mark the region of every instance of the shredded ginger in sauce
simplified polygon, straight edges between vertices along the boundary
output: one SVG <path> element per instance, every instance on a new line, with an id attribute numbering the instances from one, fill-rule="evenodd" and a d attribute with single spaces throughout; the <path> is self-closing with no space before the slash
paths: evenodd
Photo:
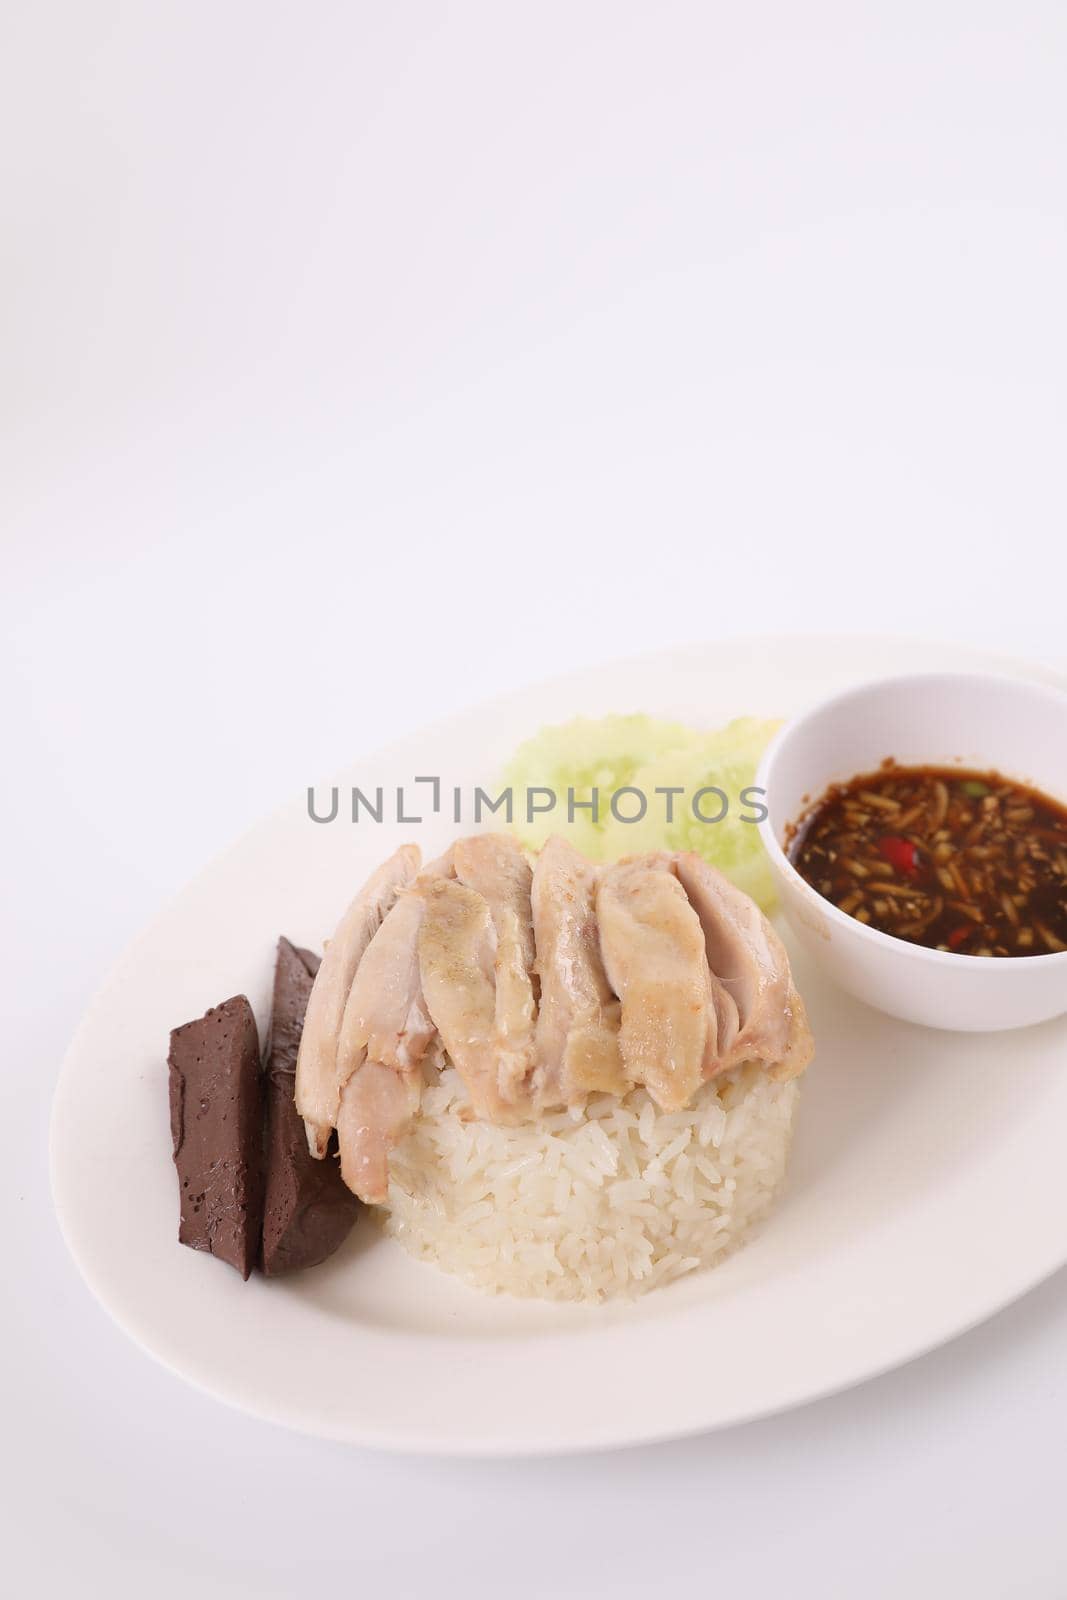
<path id="1" fill-rule="evenodd" d="M 821 895 L 861 922 L 907 941 L 942 950 L 981 956 L 1027 956 L 1067 950 L 1067 808 L 1042 793 L 989 772 L 977 772 L 948 767 L 901 767 L 889 760 L 877 771 L 832 787 L 797 826 L 788 851 L 794 866 Z"/>

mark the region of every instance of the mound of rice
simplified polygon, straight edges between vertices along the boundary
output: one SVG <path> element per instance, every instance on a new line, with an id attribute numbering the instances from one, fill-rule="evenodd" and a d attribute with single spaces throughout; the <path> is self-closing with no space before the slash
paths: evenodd
<path id="1" fill-rule="evenodd" d="M 421 1115 L 392 1156 L 386 1230 L 412 1253 L 484 1290 L 551 1299 L 592 1300 L 639 1294 L 722 1258 L 767 1211 L 784 1174 L 798 1089 L 797 1082 L 776 1083 L 753 1067 L 705 1086 L 688 1109 L 661 1113 L 642 1087 L 621 1100 L 605 1095 L 592 1098 L 580 1118 L 564 1111 L 513 1129 L 471 1120 L 465 1087 L 451 1067 L 424 1093 Z"/>

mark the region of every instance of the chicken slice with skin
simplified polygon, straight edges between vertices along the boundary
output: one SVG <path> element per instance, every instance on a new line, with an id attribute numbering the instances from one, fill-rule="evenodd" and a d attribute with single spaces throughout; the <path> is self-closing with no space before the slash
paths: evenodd
<path id="1" fill-rule="evenodd" d="M 707 1024 L 702 1072 L 704 1080 L 708 1080 L 726 1067 L 731 1062 L 733 1044 L 739 1028 L 738 1008 L 733 996 L 709 965 L 705 957 Z M 645 854 L 638 858 L 628 858 L 636 863 L 668 873 L 675 873 L 676 856 L 664 850 Z"/>
<path id="2" fill-rule="evenodd" d="M 534 1032 L 537 1007 L 534 966 L 535 952 L 531 899 L 532 867 L 522 847 L 510 835 L 480 834 L 458 842 L 454 850 L 455 874 L 460 883 L 480 895 L 489 907 L 496 939 L 494 1034 L 499 1095 L 507 1102 L 516 1103 L 522 1098 L 534 1066 Z"/>
<path id="3" fill-rule="evenodd" d="M 338 1045 L 339 1073 L 344 1079 L 337 1122 L 342 1174 L 349 1187 L 369 1204 L 385 1201 L 388 1185 L 388 1156 L 418 1110 L 422 1092 L 421 1061 L 437 1031 L 424 1003 L 419 967 L 418 940 L 426 902 L 415 890 L 418 885 L 452 872 L 450 851 L 421 872 L 413 887 L 404 889 L 372 939 L 358 967 L 345 1008 Z"/>
<path id="4" fill-rule="evenodd" d="M 588 1093 L 605 1092 L 621 1096 L 631 1087 L 623 1067 L 619 1041 L 620 1006 L 605 974 L 596 917 L 597 869 L 564 838 L 553 835 L 542 848 L 533 873 L 532 909 L 540 999 L 535 1036 L 537 1064 L 534 1083 L 536 1103 L 541 1110 L 580 1103 Z"/>
<path id="5" fill-rule="evenodd" d="M 710 990 L 703 928 L 666 856 L 637 858 L 606 868 L 599 882 L 596 903 L 602 952 L 608 979 L 621 1000 L 620 1049 L 628 1078 L 644 1084 L 660 1109 L 670 1111 L 686 1106 L 702 1082 L 710 1015 Z"/>
<path id="6" fill-rule="evenodd" d="M 737 1003 L 739 1030 L 721 1064 L 726 1067 L 748 1059 L 766 1063 L 776 1078 L 786 1079 L 800 1074 L 810 1062 L 815 1049 L 804 1006 L 793 982 L 788 957 L 780 938 L 752 900 L 695 852 L 678 855 L 674 868 L 703 927 L 709 965 Z"/>
<path id="7" fill-rule="evenodd" d="M 421 858 L 417 845 L 404 845 L 372 874 L 350 905 L 326 948 L 309 1000 L 297 1061 L 295 1096 L 296 1109 L 304 1119 L 311 1153 L 320 1159 L 325 1155 L 332 1129 L 336 1123 L 341 1090 L 345 1080 L 339 1076 L 338 1043 L 342 1020 L 352 983 L 362 957 L 401 889 L 415 877 Z"/>
<path id="8" fill-rule="evenodd" d="M 425 899 L 425 912 L 419 938 L 419 961 L 423 991 L 428 1009 L 451 1061 L 467 1087 L 474 1115 L 500 1124 L 518 1120 L 522 1107 L 504 1100 L 499 1091 L 495 1046 L 496 1026 L 496 936 L 490 907 L 481 895 L 456 880 L 437 880 L 415 889 Z"/>
<path id="9" fill-rule="evenodd" d="M 338 1044 L 339 1071 L 346 1082 L 366 1058 L 404 1069 L 417 1066 L 435 1030 L 424 1001 L 419 973 L 418 938 L 426 903 L 417 891 L 425 883 L 452 875 L 452 851 L 425 867 L 410 887 L 402 891 L 371 940 L 355 973 L 343 1015 Z"/>
<path id="10" fill-rule="evenodd" d="M 342 1178 L 348 1187 L 366 1203 L 383 1204 L 388 1196 L 388 1162 L 391 1151 L 403 1136 L 419 1109 L 422 1085 L 419 1071 L 399 1071 L 378 1061 L 365 1060 L 342 1090 L 337 1126 Z"/>

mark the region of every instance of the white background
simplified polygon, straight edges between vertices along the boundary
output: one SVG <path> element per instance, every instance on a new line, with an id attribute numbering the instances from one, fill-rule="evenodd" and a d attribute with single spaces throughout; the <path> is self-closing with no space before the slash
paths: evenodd
<path id="1" fill-rule="evenodd" d="M 0 1530 L 16 1593 L 169 1596 L 251 1594 L 649 1595 L 670 1577 L 754 1595 L 1062 1597 L 1067 1587 L 1062 1501 L 1067 1283 L 1063 1275 L 953 1346 L 851 1394 L 728 1434 L 612 1456 L 488 1467 L 381 1458 L 288 1435 L 224 1410 L 152 1365 L 114 1329 L 75 1276 L 50 1215 L 45 1154 L 50 1093 L 68 1035 L 113 956 L 166 896 L 255 817 L 365 749 L 506 687 L 616 654 L 728 633 L 868 627 L 965 639 L 1055 662 L 1067 659 L 1064 444 L 1067 340 L 1067 11 L 1057 3 L 651 3 L 115 3 L 8 0 L 0 42 L 2 527 L 6 721 L 4 978 L 5 1412 Z"/>

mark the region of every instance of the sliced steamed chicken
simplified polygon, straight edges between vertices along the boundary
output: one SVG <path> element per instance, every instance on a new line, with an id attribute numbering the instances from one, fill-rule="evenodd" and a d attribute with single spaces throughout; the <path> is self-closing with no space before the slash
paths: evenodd
<path id="1" fill-rule="evenodd" d="M 627 1076 L 634 1082 L 643 1082 L 660 1109 L 677 1110 L 689 1102 L 704 1078 L 704 1060 L 711 1017 L 709 980 L 703 928 L 666 856 L 637 857 L 606 869 L 600 879 L 596 900 L 601 946 L 607 977 L 621 1000 L 620 1048 Z"/>
<path id="2" fill-rule="evenodd" d="M 537 1005 L 534 968 L 535 950 L 531 902 L 532 869 L 524 850 L 508 835 L 482 834 L 458 842 L 454 850 L 455 874 L 459 882 L 482 897 L 489 908 L 496 939 L 495 958 L 494 1046 L 496 1053 L 498 1089 L 502 1100 L 518 1105 L 526 1096 L 534 1064 L 534 1033 Z"/>
<path id="3" fill-rule="evenodd" d="M 350 905 L 328 945 L 310 994 L 298 1056 L 295 1090 L 296 1107 L 305 1122 L 311 1154 L 324 1157 L 332 1129 L 336 1124 L 340 1095 L 345 1081 L 338 1064 L 339 1033 L 353 979 L 363 956 L 401 889 L 415 877 L 421 858 L 417 845 L 404 845 L 371 876 Z"/>
<path id="4" fill-rule="evenodd" d="M 425 1053 L 436 1039 L 465 1083 L 473 1117 L 510 1125 L 559 1106 L 578 1107 L 593 1093 L 623 1094 L 642 1083 L 661 1110 L 687 1107 L 703 1082 L 745 1061 L 761 1062 L 779 1079 L 801 1073 L 814 1053 L 811 1034 L 782 943 L 754 903 L 698 855 L 654 853 L 598 869 L 559 836 L 547 841 L 533 869 L 523 849 L 508 836 L 485 834 L 463 840 L 418 874 L 419 852 L 404 846 L 365 884 L 330 942 L 312 992 L 298 1058 L 296 1096 L 314 1154 L 321 1156 L 336 1125 L 344 1180 L 363 1200 L 379 1204 L 387 1199 L 389 1156 L 420 1108 Z"/>
<path id="5" fill-rule="evenodd" d="M 417 887 L 426 904 L 419 940 L 419 959 L 423 993 L 445 1048 L 468 1091 L 474 1115 L 500 1124 L 516 1120 L 518 1107 L 500 1094 L 496 1046 L 496 968 L 497 938 L 490 906 L 480 894 L 458 881 L 440 880 Z"/>
<path id="6" fill-rule="evenodd" d="M 417 887 L 451 872 L 451 852 L 425 869 L 410 888 L 405 888 L 380 925 L 357 968 L 343 1016 L 337 1050 L 338 1078 L 343 1081 L 337 1123 L 342 1174 L 349 1188 L 369 1203 L 382 1203 L 388 1192 L 388 1156 L 417 1112 L 421 1097 L 421 1061 L 436 1031 L 423 996 L 419 965 L 419 935 L 426 904 Z"/>
<path id="7" fill-rule="evenodd" d="M 360 1199 L 369 1204 L 384 1204 L 388 1195 L 388 1158 L 418 1112 L 421 1099 L 421 1080 L 417 1072 L 399 1071 L 379 1061 L 365 1060 L 346 1085 L 341 1096 L 337 1126 L 341 1171 L 345 1183 Z"/>
<path id="8" fill-rule="evenodd" d="M 596 912 L 597 869 L 561 836 L 552 836 L 541 849 L 532 878 L 532 911 L 541 997 L 536 1026 L 535 1100 L 539 1109 L 580 1103 L 588 1093 L 606 1092 L 622 1096 L 630 1086 L 624 1070 L 619 1042 L 620 1005 L 608 981 L 601 954 Z"/>
<path id="9" fill-rule="evenodd" d="M 793 983 L 788 957 L 780 939 L 754 902 L 700 856 L 689 852 L 675 857 L 675 870 L 702 925 L 710 968 L 733 998 L 738 1012 L 738 1032 L 720 1058 L 720 1070 L 749 1059 L 763 1062 L 777 1078 L 786 1079 L 800 1074 L 813 1058 L 814 1044 L 803 1003 Z"/>

